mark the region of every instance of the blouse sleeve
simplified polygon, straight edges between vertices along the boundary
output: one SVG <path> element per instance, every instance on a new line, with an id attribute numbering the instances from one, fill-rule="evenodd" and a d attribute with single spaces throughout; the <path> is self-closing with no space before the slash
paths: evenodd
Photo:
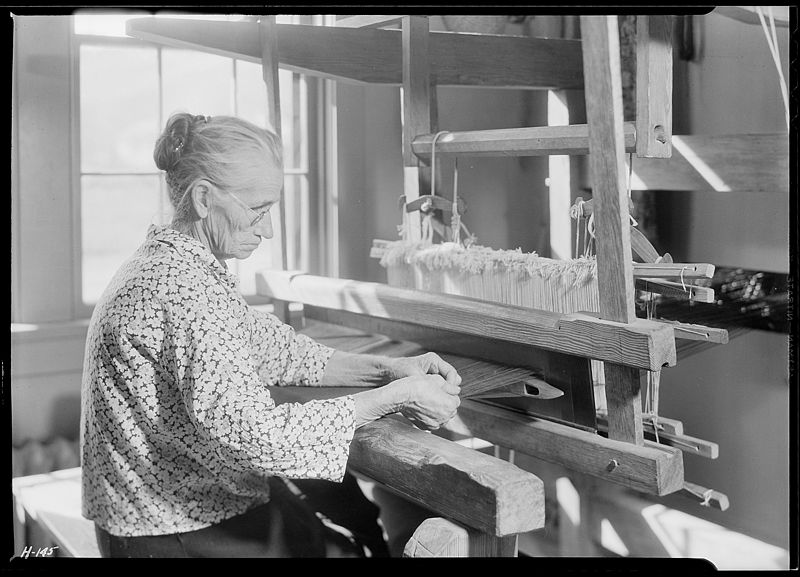
<path id="1" fill-rule="evenodd" d="M 291 326 L 282 322 L 274 315 L 247 307 L 250 328 L 251 352 L 259 377 L 268 385 L 316 386 L 320 381 L 328 361 L 336 350 L 317 342 L 305 335 L 296 333 Z"/>
<path id="2" fill-rule="evenodd" d="M 298 478 L 315 478 L 341 481 L 345 471 L 349 448 L 355 429 L 354 400 L 348 396 L 333 399 L 275 405 L 267 388 L 260 382 L 250 355 L 249 339 L 238 320 L 203 289 L 191 289 L 191 298 L 170 303 L 169 326 L 173 346 L 172 357 L 178 386 L 190 419 L 215 449 L 214 454 L 202 456 L 238 470 L 252 470 Z M 283 363 L 273 358 L 273 363 L 292 375 L 316 378 L 326 352 L 304 343 L 296 344 L 288 340 L 288 333 L 275 332 L 287 336 L 278 351 L 291 356 Z"/>

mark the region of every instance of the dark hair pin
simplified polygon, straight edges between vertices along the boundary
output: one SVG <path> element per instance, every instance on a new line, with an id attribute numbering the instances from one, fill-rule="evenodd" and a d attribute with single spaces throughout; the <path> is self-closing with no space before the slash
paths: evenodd
<path id="1" fill-rule="evenodd" d="M 183 138 L 181 137 L 177 137 L 177 143 L 174 148 L 174 150 L 176 153 L 181 151 L 183 148 L 185 143 Z"/>

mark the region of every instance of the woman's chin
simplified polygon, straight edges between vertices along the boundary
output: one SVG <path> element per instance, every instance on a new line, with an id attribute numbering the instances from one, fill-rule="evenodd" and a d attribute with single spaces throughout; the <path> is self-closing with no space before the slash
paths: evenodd
<path id="1" fill-rule="evenodd" d="M 250 246 L 246 246 L 239 248 L 235 257 L 236 258 L 241 260 L 247 258 L 252 255 L 252 254 L 258 247 L 258 245 L 252 245 Z"/>

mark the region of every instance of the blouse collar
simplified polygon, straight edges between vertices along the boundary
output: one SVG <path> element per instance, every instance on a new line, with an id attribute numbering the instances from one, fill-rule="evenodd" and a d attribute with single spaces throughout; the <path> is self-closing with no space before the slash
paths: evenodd
<path id="1" fill-rule="evenodd" d="M 174 229 L 167 225 L 153 225 L 148 228 L 147 235 L 147 240 L 165 243 L 173 247 L 181 254 L 194 258 L 210 268 L 223 280 L 234 288 L 238 288 L 238 277 L 230 272 L 227 267 L 217 259 L 209 249 L 198 240 Z"/>

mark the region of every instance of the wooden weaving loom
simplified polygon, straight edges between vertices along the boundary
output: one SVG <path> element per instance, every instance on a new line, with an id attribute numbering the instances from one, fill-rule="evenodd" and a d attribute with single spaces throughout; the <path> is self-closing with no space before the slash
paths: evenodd
<path id="1" fill-rule="evenodd" d="M 487 250 L 486 262 L 497 256 L 506 266 L 524 262 L 530 271 L 547 269 L 559 283 L 558 267 L 580 265 L 592 283 L 587 295 L 558 310 L 527 299 L 531 291 L 457 292 L 482 277 L 444 283 L 442 272 L 406 252 L 393 264 L 408 267 L 397 286 L 315 276 L 291 271 L 263 271 L 257 277 L 258 293 L 272 298 L 287 319 L 289 302 L 302 302 L 308 335 L 342 350 L 401 356 L 434 349 L 462 370 L 465 396 L 458 414 L 439 435 L 424 434 L 399 417 L 385 418 L 358 429 L 351 450 L 350 468 L 441 515 L 420 525 L 406 548 L 406 555 L 517 555 L 517 534 L 544 527 L 544 497 L 542 480 L 510 463 L 448 440 L 470 436 L 559 465 L 577 474 L 657 496 L 681 492 L 706 505 L 727 508 L 726 496 L 684 481 L 683 451 L 715 459 L 718 445 L 684 435 L 681 422 L 643 412 L 642 383 L 676 362 L 676 338 L 727 343 L 726 330 L 636 317 L 636 290 L 713 300 L 713 293 L 691 281 L 713 275 L 713 264 L 670 262 L 668 255 L 659 255 L 630 221 L 625 153 L 657 162 L 671 157 L 671 55 L 670 16 L 637 17 L 636 121 L 622 122 L 619 44 L 616 16 L 580 16 L 581 40 L 429 32 L 428 16 L 391 16 L 344 17 L 335 27 L 276 25 L 271 15 L 247 23 L 139 18 L 128 23 L 129 35 L 261 62 L 268 91 L 269 117 L 279 131 L 278 66 L 341 81 L 393 84 L 403 86 L 404 206 L 407 210 L 406 242 L 421 243 L 427 216 L 437 209 L 460 215 L 460 206 L 431 193 L 433 156 L 588 155 L 594 196 L 577 217 L 593 216 L 596 254 L 573 264 L 450 242 L 456 252 Z M 434 96 L 437 84 L 586 90 L 587 124 L 438 134 Z M 302 389 L 274 392 L 296 401 L 344 394 L 348 389 Z M 541 281 L 518 267 L 507 275 L 521 284 Z M 376 240 L 372 257 L 384 257 L 394 244 Z M 400 22 L 401 31 L 380 29 Z"/>

